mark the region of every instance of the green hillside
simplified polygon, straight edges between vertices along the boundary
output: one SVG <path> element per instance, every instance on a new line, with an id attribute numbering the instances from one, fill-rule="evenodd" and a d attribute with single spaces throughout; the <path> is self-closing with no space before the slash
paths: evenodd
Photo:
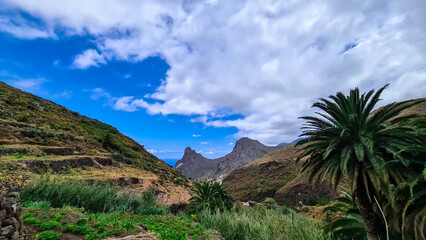
<path id="1" fill-rule="evenodd" d="M 11 165 L 18 168 L 25 162 L 24 170 L 29 170 L 33 173 L 49 172 L 54 174 L 59 172 L 58 168 L 71 168 L 100 166 L 117 165 L 113 171 L 128 168 L 132 168 L 131 172 L 153 173 L 152 177 L 158 177 L 159 185 L 188 185 L 189 181 L 185 177 L 155 156 L 146 151 L 142 145 L 122 134 L 118 130 L 111 126 L 69 110 L 64 107 L 26 92 L 21 91 L 0 81 L 0 152 L 1 166 L 4 168 Z M 41 169 L 42 164 L 50 163 L 50 169 Z M 135 177 L 123 174 L 124 177 Z M 106 171 L 109 175 L 112 171 Z M 94 161 L 87 159 L 96 159 Z"/>

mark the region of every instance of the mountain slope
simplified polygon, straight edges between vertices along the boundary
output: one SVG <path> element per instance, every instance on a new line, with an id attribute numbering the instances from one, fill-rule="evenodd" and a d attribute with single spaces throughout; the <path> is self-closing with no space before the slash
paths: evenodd
<path id="1" fill-rule="evenodd" d="M 237 169 L 269 153 L 277 150 L 283 147 L 271 147 L 263 145 L 259 141 L 250 139 L 245 137 L 238 140 L 233 148 L 232 152 L 223 157 L 215 159 L 208 159 L 188 147 L 185 150 L 183 158 L 176 163 L 175 168 L 185 176 L 193 180 L 198 180 L 217 179 L 227 174 L 235 169 Z"/>
<path id="2" fill-rule="evenodd" d="M 34 174 L 37 169 L 42 172 L 41 166 L 48 163 L 50 167 L 43 172 L 59 173 L 60 168 L 80 168 L 84 167 L 107 168 L 114 168 L 110 174 L 117 170 L 129 168 L 131 172 L 137 172 L 155 179 L 161 187 L 185 185 L 189 184 L 188 180 L 178 172 L 156 157 L 148 152 L 137 142 L 122 134 L 115 128 L 94 119 L 88 118 L 52 102 L 22 91 L 0 82 L 0 151 L 1 165 L 8 165 L 21 166 Z M 134 177 L 124 175 L 120 177 Z"/>

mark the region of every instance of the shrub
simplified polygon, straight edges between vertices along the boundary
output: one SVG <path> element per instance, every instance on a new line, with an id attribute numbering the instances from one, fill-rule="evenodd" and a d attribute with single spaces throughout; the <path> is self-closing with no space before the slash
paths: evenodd
<path id="1" fill-rule="evenodd" d="M 32 216 L 31 216 L 29 217 L 28 217 L 24 219 L 24 223 L 31 224 L 39 224 L 40 222 L 41 221 L 36 218 Z"/>
<path id="2" fill-rule="evenodd" d="M 83 235 L 93 233 L 93 228 L 87 225 L 73 225 L 71 224 L 66 226 L 64 232 L 72 233 L 76 234 L 80 234 Z"/>
<path id="3" fill-rule="evenodd" d="M 43 222 L 39 223 L 38 228 L 42 231 L 56 229 L 60 229 L 62 227 L 61 223 L 58 222 L 54 220 L 51 220 L 47 222 Z"/>
<path id="4" fill-rule="evenodd" d="M 59 240 L 61 238 L 61 234 L 54 232 L 44 231 L 46 232 L 42 232 L 36 236 L 36 240 Z"/>
<path id="5" fill-rule="evenodd" d="M 81 226 L 89 224 L 88 223 L 88 219 L 86 218 L 81 218 L 77 220 L 77 225 Z"/>

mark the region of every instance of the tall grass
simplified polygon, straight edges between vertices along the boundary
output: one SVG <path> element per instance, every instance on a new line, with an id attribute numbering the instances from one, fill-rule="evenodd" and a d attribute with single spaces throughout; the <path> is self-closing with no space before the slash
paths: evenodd
<path id="1" fill-rule="evenodd" d="M 121 190 L 117 187 L 105 184 L 94 184 L 90 185 L 75 181 L 66 181 L 50 180 L 49 177 L 43 177 L 33 185 L 26 188 L 21 191 L 21 196 L 24 201 L 46 201 L 50 202 L 52 207 L 62 207 L 66 205 L 78 207 L 83 207 L 86 211 L 93 212 L 111 212 L 118 211 L 123 212 L 125 211 L 140 214 L 161 214 L 165 212 L 166 208 L 157 206 L 155 202 L 155 195 L 152 191 L 148 191 L 141 194 L 137 195 Z"/>
<path id="2" fill-rule="evenodd" d="M 240 206 L 236 206 L 230 211 L 212 213 L 207 210 L 202 211 L 197 214 L 196 219 L 207 228 L 212 228 L 218 230 L 225 239 L 234 240 L 250 240 L 254 239 L 263 240 L 274 240 L 278 239 L 283 240 L 300 240 L 331 239 L 325 235 L 319 223 L 315 222 L 300 214 L 296 213 L 292 210 L 284 212 L 262 206 L 246 208 Z"/>

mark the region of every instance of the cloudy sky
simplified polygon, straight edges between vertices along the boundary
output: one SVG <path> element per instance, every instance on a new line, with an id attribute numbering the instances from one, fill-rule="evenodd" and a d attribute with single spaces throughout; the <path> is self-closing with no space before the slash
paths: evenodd
<path id="1" fill-rule="evenodd" d="M 271 145 L 294 140 L 300 133 L 301 122 L 299 116 L 312 114 L 314 110 L 309 108 L 316 99 L 359 86 L 362 91 L 379 88 L 387 83 L 392 84 L 383 95 L 383 103 L 426 96 L 426 0 L 311 1 L 307 0 L 294 1 L 190 0 L 151 1 L 77 0 L 1 0 L 0 5 L 0 80 L 58 103 L 81 113 L 113 125 L 125 134 L 135 139 L 160 158 L 181 158 L 184 147 L 189 146 L 211 158 L 220 156 L 232 150 L 232 143 L 244 136 L 257 139 L 266 144 Z"/>

